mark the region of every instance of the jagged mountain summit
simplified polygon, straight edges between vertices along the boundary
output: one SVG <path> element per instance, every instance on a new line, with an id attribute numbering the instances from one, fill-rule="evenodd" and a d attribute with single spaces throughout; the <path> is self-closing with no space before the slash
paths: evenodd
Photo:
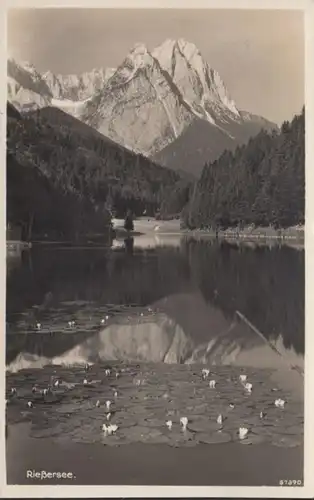
<path id="1" fill-rule="evenodd" d="M 21 70 L 17 70 L 8 64 L 9 88 L 9 100 L 21 110 L 25 109 L 25 103 L 33 103 L 33 107 L 56 106 L 73 115 L 121 145 L 133 151 L 155 159 L 166 166 L 198 175 L 206 162 L 216 159 L 226 148 L 231 149 L 244 142 L 264 128 L 268 129 L 277 128 L 274 124 L 238 109 L 228 92 L 220 76 L 204 59 L 195 45 L 182 39 L 176 40 L 169 39 L 151 51 L 142 43 L 136 44 L 116 69 L 100 69 L 78 76 L 74 75 L 62 76 L 47 72 L 40 76 L 32 66 L 27 83 L 25 77 L 21 79 Z M 24 65 L 23 72 L 28 69 Z"/>
<path id="2" fill-rule="evenodd" d="M 78 75 L 56 75 L 50 71 L 40 74 L 35 67 L 27 62 L 18 62 L 12 58 L 9 58 L 7 67 L 8 79 L 7 83 L 8 95 L 8 99 L 15 107 L 21 111 L 29 111 L 48 106 L 54 106 L 66 111 L 74 116 L 79 117 L 86 100 L 102 89 L 106 82 L 116 70 L 112 68 L 102 69 L 97 69 Z"/>
<path id="3" fill-rule="evenodd" d="M 124 141 L 124 145 L 141 152 L 148 156 L 155 154 L 179 137 L 190 124 L 197 120 L 203 120 L 219 128 L 230 119 L 241 123 L 241 116 L 235 104 L 228 95 L 227 91 L 220 77 L 203 59 L 195 45 L 181 40 L 169 40 L 151 52 L 142 44 L 136 44 L 99 94 L 88 101 L 82 116 L 83 120 L 118 142 Z"/>
<path id="4" fill-rule="evenodd" d="M 168 39 L 153 51 L 153 57 L 158 60 L 161 67 L 168 73 L 182 95 L 197 117 L 207 119 L 210 123 L 215 123 L 215 115 L 218 116 L 221 111 L 223 116 L 229 113 L 233 117 L 239 117 L 239 112 L 234 102 L 230 97 L 221 78 L 215 70 L 211 68 L 207 62 L 203 59 L 201 54 L 195 45 L 182 39 L 176 41 Z"/>

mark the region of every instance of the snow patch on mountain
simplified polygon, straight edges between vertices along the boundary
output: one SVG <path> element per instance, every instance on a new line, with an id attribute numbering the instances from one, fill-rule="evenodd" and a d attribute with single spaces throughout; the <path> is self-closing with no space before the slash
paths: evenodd
<path id="1" fill-rule="evenodd" d="M 210 152 L 223 149 L 239 143 L 258 132 L 263 126 L 269 129 L 269 122 L 262 118 L 239 110 L 227 90 L 221 77 L 204 59 L 201 53 L 194 44 L 179 37 L 179 40 L 168 39 L 150 52 L 144 43 L 136 43 L 117 68 L 95 69 L 80 75 L 61 75 L 47 71 L 41 75 L 31 63 L 20 63 L 11 58 L 8 62 L 8 99 L 20 111 L 48 106 L 57 107 L 83 121 L 122 146 L 147 156 L 154 156 L 166 148 L 171 147 L 165 158 L 165 162 L 191 162 L 190 155 L 186 156 L 185 148 L 202 162 L 208 159 Z M 189 144 L 181 141 L 181 136 L 187 137 Z M 202 131 L 201 141 L 197 139 L 198 130 Z M 215 139 L 219 140 L 219 149 L 215 147 Z M 194 150 L 196 141 L 198 150 Z"/>
<path id="2" fill-rule="evenodd" d="M 54 99 L 62 99 L 76 101 L 83 101 L 90 97 L 98 91 L 102 89 L 105 83 L 112 75 L 114 70 L 110 68 L 109 73 L 103 69 L 94 69 L 90 72 L 87 72 L 80 75 L 76 75 L 72 74 L 68 75 L 53 74 L 50 70 L 43 74 L 43 78 L 47 84 L 52 94 Z"/>
<path id="3" fill-rule="evenodd" d="M 54 97 L 51 101 L 50 106 L 53 106 L 58 108 L 64 111 L 77 118 L 81 118 L 80 117 L 88 100 L 88 99 L 81 101 L 74 101 L 67 99 L 54 99 Z"/>

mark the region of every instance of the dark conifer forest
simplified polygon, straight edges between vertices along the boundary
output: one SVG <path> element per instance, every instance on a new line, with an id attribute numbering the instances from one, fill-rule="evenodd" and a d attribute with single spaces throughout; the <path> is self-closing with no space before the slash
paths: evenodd
<path id="1" fill-rule="evenodd" d="M 7 189 L 8 221 L 23 228 L 24 236 L 48 234 L 57 237 L 71 236 L 89 231 L 101 231 L 109 224 L 112 213 L 118 217 L 124 217 L 129 208 L 136 216 L 146 213 L 152 216 L 161 208 L 163 202 L 182 180 L 178 174 L 126 149 L 121 147 L 73 117 L 55 108 L 46 108 L 22 115 L 9 103 L 7 109 Z"/>
<path id="2" fill-rule="evenodd" d="M 270 133 L 262 131 L 245 145 L 236 148 L 234 152 L 226 151 L 214 162 L 205 166 L 200 179 L 191 191 L 189 201 L 183 211 L 182 217 L 185 224 L 188 228 L 224 228 L 252 224 L 265 227 L 271 225 L 277 228 L 283 228 L 299 224 L 304 224 L 305 200 L 305 115 L 303 107 L 302 113 L 294 117 L 291 123 L 284 122 L 279 132 L 274 131 Z"/>
<path id="3" fill-rule="evenodd" d="M 164 218 L 181 217 L 184 226 L 190 229 L 202 228 L 223 229 L 230 227 L 252 225 L 266 227 L 283 228 L 304 223 L 305 201 L 305 112 L 282 124 L 280 131 L 267 132 L 263 130 L 245 145 L 237 147 L 234 152 L 226 151 L 213 163 L 205 165 L 200 179 L 195 182 L 189 177 L 160 166 L 145 157 L 125 149 L 73 117 L 55 108 L 47 108 L 21 115 L 12 105 L 7 105 L 7 208 L 8 222 L 22 226 L 23 237 L 47 234 L 58 238 L 71 237 L 89 232 L 101 232 L 105 227 L 109 227 L 112 214 L 123 218 L 129 209 L 135 216 L 146 215 Z"/>

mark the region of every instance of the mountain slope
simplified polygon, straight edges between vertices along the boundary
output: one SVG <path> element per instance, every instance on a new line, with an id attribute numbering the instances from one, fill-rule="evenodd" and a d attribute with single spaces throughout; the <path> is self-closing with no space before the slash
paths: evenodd
<path id="1" fill-rule="evenodd" d="M 37 71 L 34 66 L 26 62 L 18 62 L 10 57 L 7 63 L 7 79 L 8 97 L 9 101 L 21 111 L 27 111 L 40 108 L 51 105 L 56 106 L 76 116 L 79 116 L 86 100 L 101 89 L 114 71 L 112 68 L 105 69 L 95 69 L 90 72 L 83 73 L 82 75 L 56 75 L 49 71 L 41 74 Z"/>
<path id="2" fill-rule="evenodd" d="M 76 101 L 83 101 L 87 99 L 102 88 L 113 70 L 111 69 L 107 70 L 101 69 L 95 69 L 90 72 L 83 73 L 82 75 L 62 75 L 58 74 L 56 75 L 50 71 L 47 72 L 42 75 L 43 79 L 46 83 L 51 92 L 54 99 L 62 99 Z"/>
<path id="3" fill-rule="evenodd" d="M 35 238 L 75 239 L 91 232 L 100 232 L 106 239 L 109 235 L 110 215 L 105 207 L 99 210 L 93 200 L 76 190 L 71 190 L 64 182 L 58 182 L 52 175 L 47 175 L 46 166 L 48 162 L 50 144 L 56 150 L 60 145 L 55 140 L 55 136 L 49 127 L 45 129 L 33 120 L 22 115 L 8 102 L 7 109 L 7 159 L 6 163 L 7 173 L 6 177 L 7 185 L 7 222 L 22 229 L 22 239 L 31 240 Z M 39 149 L 37 139 L 41 144 Z"/>
<path id="4" fill-rule="evenodd" d="M 224 129 L 216 127 L 204 120 L 195 120 L 186 128 L 182 134 L 169 145 L 153 156 L 154 160 L 161 165 L 166 166 L 175 170 L 181 169 L 196 176 L 200 175 L 205 164 L 216 159 L 222 154 L 224 150 L 234 150 L 237 146 L 245 143 L 252 137 L 258 134 L 262 128 L 267 131 L 276 130 L 277 128 L 274 124 L 264 119 L 252 115 L 251 120 L 229 121 L 224 123 Z M 240 115 L 242 119 L 242 111 Z"/>
<path id="5" fill-rule="evenodd" d="M 9 152 L 15 155 L 17 159 L 22 158 L 32 162 L 51 182 L 57 189 L 85 199 L 101 212 L 106 204 L 111 206 L 119 215 L 123 216 L 129 207 L 137 214 L 141 214 L 145 208 L 149 214 L 154 214 L 159 207 L 168 189 L 173 189 L 180 177 L 174 172 L 155 164 L 145 157 L 133 153 L 105 138 L 98 132 L 60 110 L 51 107 L 24 114 L 21 120 L 8 118 L 7 142 Z"/>
<path id="6" fill-rule="evenodd" d="M 288 227 L 299 224 L 304 224 L 305 196 L 305 151 L 304 140 L 305 136 L 304 109 L 299 116 L 295 116 L 291 123 L 284 122 L 279 133 L 274 131 L 270 134 L 262 130 L 256 137 L 250 139 L 248 144 L 236 148 L 234 152 L 226 151 L 214 162 L 205 166 L 200 179 L 196 184 L 188 204 L 184 210 L 183 218 L 187 226 L 195 228 L 203 227 L 224 228 L 231 226 L 254 224 L 260 226 Z"/>
<path id="7" fill-rule="evenodd" d="M 152 155 L 161 150 L 180 136 L 188 126 L 196 120 L 204 120 L 218 128 L 223 121 L 234 120 L 241 123 L 240 114 L 231 100 L 218 74 L 205 63 L 194 45 L 181 40 L 176 42 L 169 40 L 151 53 L 143 44 L 136 45 L 130 52 L 99 94 L 90 99 L 87 103 L 81 119 L 117 141 L 136 151 L 141 151 L 146 155 Z M 167 67 L 170 61 L 171 68 Z"/>
<path id="8" fill-rule="evenodd" d="M 174 90 L 172 82 L 168 75 L 163 72 L 158 62 L 152 56 L 143 45 L 136 45 L 100 93 L 95 96 L 87 103 L 81 118 L 90 125 L 127 147 L 144 154 L 149 155 L 162 148 L 181 134 L 186 124 L 191 122 L 193 116 L 190 110 L 181 97 Z"/>
<path id="9" fill-rule="evenodd" d="M 230 96 L 220 76 L 204 59 L 195 45 L 182 39 L 166 41 L 150 52 L 144 44 L 136 44 L 117 68 L 99 69 L 79 75 L 58 75 L 48 72 L 41 75 L 30 65 L 8 61 L 8 79 L 9 99 L 21 109 L 36 109 L 51 105 L 64 110 L 97 130 L 120 145 L 149 157 L 172 169 L 179 169 L 194 175 L 198 175 L 205 162 L 213 161 L 226 149 L 233 149 L 264 128 L 276 128 L 276 126 L 264 119 L 239 110 Z"/>

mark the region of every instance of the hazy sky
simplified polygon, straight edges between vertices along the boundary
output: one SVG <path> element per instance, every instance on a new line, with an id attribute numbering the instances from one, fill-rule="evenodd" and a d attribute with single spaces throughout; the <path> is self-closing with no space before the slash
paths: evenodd
<path id="1" fill-rule="evenodd" d="M 219 72 L 238 108 L 258 114 L 279 123 L 299 112 L 304 104 L 304 49 L 303 16 L 302 11 L 264 10 L 179 10 L 161 9 L 157 10 L 95 9 L 18 9 L 8 12 L 8 52 L 14 57 L 32 62 L 39 71 L 50 70 L 57 73 L 80 73 L 96 67 L 115 67 L 121 63 L 132 46 L 138 42 L 144 42 L 150 50 L 168 38 L 182 38 L 195 43 L 208 63 Z"/>

